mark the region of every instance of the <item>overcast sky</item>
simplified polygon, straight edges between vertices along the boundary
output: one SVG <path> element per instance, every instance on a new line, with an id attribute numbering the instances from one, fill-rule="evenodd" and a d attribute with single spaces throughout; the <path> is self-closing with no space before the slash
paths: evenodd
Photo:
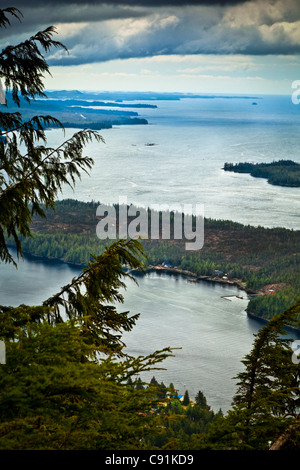
<path id="1" fill-rule="evenodd" d="M 54 50 L 48 61 L 51 66 L 52 78 L 46 78 L 45 84 L 48 89 L 133 90 L 193 92 L 200 93 L 276 93 L 291 94 L 293 81 L 300 80 L 300 0 L 229 0 L 219 1 L 191 0 L 187 2 L 172 0 L 134 0 L 74 2 L 64 0 L 44 1 L 16 0 L 8 5 L 18 7 L 23 13 L 22 24 L 13 19 L 11 27 L 1 31 L 1 46 L 15 44 L 47 26 L 56 25 L 58 34 L 56 38 L 67 46 L 69 54 L 61 50 Z"/>

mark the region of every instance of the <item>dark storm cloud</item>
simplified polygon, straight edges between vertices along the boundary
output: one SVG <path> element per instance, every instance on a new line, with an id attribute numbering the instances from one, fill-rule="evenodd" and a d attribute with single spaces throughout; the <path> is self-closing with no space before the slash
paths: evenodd
<path id="1" fill-rule="evenodd" d="M 133 18 L 143 16 L 145 13 L 120 5 L 115 2 L 104 3 L 100 2 L 72 2 L 56 0 L 43 2 L 18 0 L 12 4 L 20 11 L 20 22 L 10 15 L 9 15 L 13 29 L 7 28 L 2 32 L 1 37 L 14 34 L 19 34 L 30 30 L 34 31 L 53 24 L 75 22 L 86 22 L 103 21 L 116 18 Z"/>
<path id="2" fill-rule="evenodd" d="M 55 51 L 49 59 L 49 65 L 75 65 L 100 62 L 116 59 L 151 57 L 157 55 L 218 54 L 247 54 L 254 55 L 277 54 L 291 54 L 300 53 L 300 2 L 296 0 L 253 0 L 249 1 L 233 0 L 221 1 L 193 0 L 182 2 L 175 0 L 142 0 L 70 2 L 56 0 L 41 2 L 34 0 L 15 0 L 14 5 L 22 10 L 24 16 L 21 25 L 14 21 L 11 33 L 14 40 L 44 27 L 54 24 L 58 27 L 58 37 L 68 48 L 70 52 L 68 56 L 61 51 Z M 11 39 L 5 29 L 6 42 Z"/>
<path id="3" fill-rule="evenodd" d="M 49 6 L 58 5 L 60 6 L 65 5 L 65 6 L 77 4 L 82 6 L 85 5 L 100 5 L 107 4 L 105 5 L 136 6 L 154 7 L 167 6 L 176 6 L 181 7 L 185 5 L 223 5 L 221 6 L 230 5 L 235 5 L 244 3 L 249 0 L 188 0 L 184 1 L 176 0 L 109 0 L 105 1 L 99 0 L 91 0 L 82 2 L 78 1 L 56 0 L 48 0 L 41 2 L 38 0 L 16 0 L 12 2 L 13 6 L 18 8 L 25 7 L 37 7 L 42 5 L 44 6 L 48 5 Z M 5 8 L 4 6 L 1 8 Z"/>

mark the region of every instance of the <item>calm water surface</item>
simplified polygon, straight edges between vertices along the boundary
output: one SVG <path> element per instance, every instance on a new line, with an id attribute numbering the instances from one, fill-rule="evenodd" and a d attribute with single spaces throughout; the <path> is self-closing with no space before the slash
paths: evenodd
<path id="1" fill-rule="evenodd" d="M 87 201 L 92 199 L 106 203 L 119 202 L 119 196 L 126 196 L 129 203 L 146 207 L 152 204 L 204 204 L 205 216 L 217 219 L 228 219 L 247 224 L 272 227 L 281 226 L 300 229 L 300 189 L 272 186 L 264 179 L 253 178 L 249 175 L 224 172 L 222 168 L 225 162 L 268 162 L 281 159 L 292 159 L 300 163 L 299 129 L 300 125 L 300 106 L 293 105 L 289 96 L 281 97 L 264 96 L 257 100 L 257 105 L 252 105 L 252 99 L 186 99 L 179 101 L 157 101 L 158 109 L 139 110 L 140 116 L 148 119 L 149 126 L 127 126 L 101 131 L 106 144 L 90 144 L 86 152 L 96 160 L 90 176 L 83 175 L 74 192 L 66 187 L 63 197 L 71 197 Z M 61 131 L 50 131 L 51 140 L 59 144 L 62 139 Z M 68 130 L 70 136 L 74 130 Z"/>
<path id="2" fill-rule="evenodd" d="M 252 105 L 252 100 L 238 99 L 188 99 L 174 102 L 158 101 L 158 109 L 139 110 L 139 115 L 149 120 L 148 126 L 127 126 L 101 131 L 107 144 L 90 144 L 85 152 L 94 158 L 95 163 L 90 176 L 83 175 L 74 192 L 65 187 L 62 198 L 69 197 L 85 201 L 95 200 L 105 203 L 117 203 L 120 196 L 126 196 L 129 203 L 147 207 L 153 204 L 204 204 L 205 216 L 220 219 L 228 219 L 247 224 L 271 227 L 278 226 L 300 229 L 300 189 L 271 186 L 266 180 L 222 171 L 223 163 L 244 161 L 265 162 L 287 158 L 300 162 L 299 130 L 300 122 L 300 106 L 293 105 L 289 97 L 264 96 L 257 100 L 257 105 Z M 241 361 L 251 348 L 253 335 L 262 324 L 248 318 L 245 311 L 248 300 L 238 289 L 209 283 L 192 284 L 185 278 L 153 273 L 138 279 L 139 287 L 129 282 L 122 308 L 141 315 L 133 332 L 124 336 L 129 351 L 134 355 L 147 354 L 167 346 L 182 348 L 163 364 L 167 371 L 156 371 L 152 374 L 167 385 L 172 381 L 182 394 L 188 388 L 191 399 L 200 390 L 204 392 L 210 405 L 216 410 L 227 411 L 236 388 L 232 377 L 241 370 Z M 26 258 L 17 271 L 13 266 L 0 265 L 0 303 L 4 305 L 37 304 L 49 297 L 79 272 L 78 268 L 55 262 Z M 57 129 L 48 132 L 50 145 L 60 144 L 64 136 Z M 71 136 L 75 130 L 68 129 L 66 137 Z M 243 295 L 243 299 L 236 298 L 236 294 Z"/>
<path id="3" fill-rule="evenodd" d="M 168 370 L 151 372 L 142 377 L 150 380 L 153 375 L 168 386 L 171 381 L 182 394 L 187 388 L 192 399 L 200 389 L 204 392 L 210 405 L 217 411 L 220 407 L 224 411 L 230 408 L 231 399 L 235 391 L 234 375 L 241 370 L 241 361 L 251 348 L 254 335 L 262 324 L 247 317 L 245 310 L 248 301 L 246 294 L 235 287 L 203 282 L 197 284 L 188 282 L 187 278 L 173 275 L 152 273 L 145 276 L 137 278 L 138 286 L 133 282 L 128 282 L 127 289 L 124 293 L 125 303 L 117 307 L 119 311 L 129 311 L 133 314 L 140 313 L 140 317 L 132 332 L 123 334 L 127 348 L 127 352 L 135 356 L 148 354 L 168 346 L 181 349 L 174 351 L 175 357 L 169 358 L 160 365 Z M 51 296 L 80 272 L 80 268 L 54 261 L 48 261 L 28 256 L 20 263 L 17 271 L 13 266 L 0 264 L 0 304 L 16 306 L 22 303 L 36 305 Z"/>

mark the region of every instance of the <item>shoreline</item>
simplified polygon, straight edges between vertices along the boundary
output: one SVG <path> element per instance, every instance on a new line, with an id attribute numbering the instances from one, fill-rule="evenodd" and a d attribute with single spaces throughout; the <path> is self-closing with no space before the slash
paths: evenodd
<path id="1" fill-rule="evenodd" d="M 192 272 L 187 270 L 183 270 L 179 268 L 160 266 L 149 266 L 145 272 L 147 273 L 152 272 L 156 272 L 160 271 L 171 274 L 180 275 L 187 277 L 189 276 L 193 278 L 187 281 L 197 283 L 203 281 L 228 285 L 235 286 L 246 293 L 248 297 L 255 296 L 268 295 L 261 291 L 256 292 L 250 289 L 248 289 L 243 281 L 239 279 L 229 280 L 231 279 L 223 279 L 216 277 L 212 276 L 198 275 Z M 267 324 L 270 320 L 256 315 L 246 310 L 247 316 L 252 319 L 258 321 L 263 324 Z M 297 328 L 290 325 L 286 325 L 285 329 L 289 330 L 294 333 L 296 332 L 300 334 L 300 328 Z M 144 274 L 139 272 L 140 276 Z M 133 274 L 135 270 L 132 270 Z"/>
<path id="2" fill-rule="evenodd" d="M 248 296 L 265 295 L 262 293 L 253 291 L 252 289 L 247 289 L 246 283 L 239 279 L 224 279 L 217 276 L 202 275 L 198 275 L 193 272 L 179 268 L 160 266 L 161 265 L 155 266 L 151 265 L 146 269 L 146 272 L 156 271 L 154 272 L 160 271 L 169 273 L 182 275 L 186 277 L 190 277 L 193 279 L 188 279 L 189 282 L 194 282 L 196 283 L 202 281 L 211 282 L 235 286 L 247 293 Z"/>
<path id="3" fill-rule="evenodd" d="M 264 319 L 266 318 L 256 316 L 256 315 L 251 312 L 247 312 L 248 317 L 249 317 L 256 320 L 265 325 L 266 324 L 271 320 L 268 319 Z M 285 330 L 290 331 L 294 333 L 298 333 L 300 336 L 300 328 L 297 328 L 290 325 L 286 325 L 284 328 Z"/>
<path id="4" fill-rule="evenodd" d="M 187 281 L 197 283 L 202 281 L 235 286 L 246 293 L 248 297 L 254 296 L 267 295 L 261 291 L 256 292 L 246 287 L 246 283 L 239 279 L 229 280 L 231 279 L 223 279 L 216 276 L 198 275 L 196 273 L 176 267 L 157 265 L 149 265 L 144 272 L 136 269 L 130 270 L 130 274 L 141 276 L 151 272 L 163 272 L 169 274 L 181 275 L 187 278 L 190 277 Z M 49 257 L 37 255 L 27 251 L 22 252 L 25 256 L 39 259 L 47 261 L 59 262 L 78 268 L 85 268 L 88 266 L 83 263 L 73 263 L 66 261 L 63 258 Z M 264 324 L 268 323 L 269 320 L 251 313 L 246 310 L 247 316 Z M 286 328 L 294 332 L 300 332 L 300 328 L 286 325 Z M 17 248 L 13 245 L 7 245 L 14 250 Z"/>

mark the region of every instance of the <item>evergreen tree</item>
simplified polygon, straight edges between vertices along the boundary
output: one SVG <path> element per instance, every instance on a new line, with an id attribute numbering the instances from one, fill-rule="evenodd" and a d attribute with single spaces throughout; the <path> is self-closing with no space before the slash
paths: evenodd
<path id="1" fill-rule="evenodd" d="M 204 409 L 209 409 L 206 398 L 203 393 L 204 392 L 199 391 L 198 392 L 195 398 L 195 401 L 198 406 Z"/>
<path id="2" fill-rule="evenodd" d="M 275 436 L 291 425 L 300 427 L 299 415 L 300 395 L 299 389 L 300 367 L 292 361 L 293 351 L 291 347 L 292 340 L 286 337 L 285 325 L 293 321 L 299 312 L 300 302 L 280 315 L 275 316 L 257 333 L 252 351 L 244 358 L 245 371 L 238 374 L 238 389 L 233 401 L 234 411 L 242 413 L 244 417 L 245 437 L 247 444 L 257 448 L 258 445 L 266 448 L 269 441 L 273 441 Z M 253 424 L 260 424 L 260 434 L 264 427 L 264 440 L 257 436 L 257 431 L 252 435 Z"/>
<path id="3" fill-rule="evenodd" d="M 45 321 L 34 323 L 31 316 L 34 308 L 19 307 L 18 319 L 22 316 L 22 322 L 8 325 L 6 329 L 6 364 L 1 366 L 0 385 L 0 450 L 48 450 L 59 449 L 63 450 L 98 449 L 142 449 L 145 438 L 160 430 L 159 419 L 151 414 L 152 407 L 157 407 L 157 398 L 146 389 L 140 390 L 127 385 L 128 379 L 135 375 L 137 371 L 147 370 L 160 360 L 157 353 L 145 358 L 128 358 L 124 361 L 118 361 L 112 357 L 97 362 L 94 358 L 96 351 L 101 352 L 95 345 L 87 344 L 81 329 L 73 322 L 65 322 L 54 326 Z M 3 314 L 1 325 L 1 333 L 5 328 L 5 319 Z M 8 340 L 8 335 L 13 335 L 14 340 Z"/>
<path id="4" fill-rule="evenodd" d="M 183 402 L 182 402 L 184 406 L 188 406 L 190 403 L 189 393 L 187 389 L 184 394 Z"/>
<path id="5" fill-rule="evenodd" d="M 298 317 L 300 309 L 300 301 L 298 303 L 281 314 L 274 316 L 256 335 L 252 350 L 242 361 L 245 367 L 244 371 L 238 374 L 237 391 L 233 400 L 233 407 L 224 418 L 220 418 L 211 428 L 208 433 L 198 445 L 200 448 L 217 449 L 232 449 L 267 450 L 272 447 L 277 448 L 283 447 L 296 450 L 300 449 L 300 441 L 299 437 L 300 423 L 299 407 L 300 403 L 299 381 L 300 377 L 300 364 L 293 359 L 292 339 L 287 338 L 284 326 L 294 321 Z"/>
<path id="6" fill-rule="evenodd" d="M 174 398 L 178 399 L 178 393 L 176 389 L 175 388 L 174 384 L 171 382 L 169 386 L 169 390 L 170 398 Z"/>
<path id="7" fill-rule="evenodd" d="M 136 382 L 135 385 L 135 389 L 138 390 L 144 390 L 145 387 L 144 386 L 142 381 L 140 377 L 139 377 Z"/>
<path id="8" fill-rule="evenodd" d="M 82 171 L 88 172 L 92 168 L 93 160 L 89 157 L 83 155 L 83 147 L 93 139 L 99 142 L 104 140 L 97 132 L 88 130 L 79 131 L 56 148 L 47 147 L 47 143 L 45 129 L 50 126 L 62 127 L 61 123 L 53 116 L 35 116 L 25 123 L 20 112 L 10 113 L 2 109 L 0 113 L 0 152 L 1 156 L 0 171 L 0 211 L 1 215 L 0 234 L 0 260 L 7 262 L 14 262 L 6 243 L 6 237 L 13 237 L 17 247 L 18 254 L 23 255 L 19 235 L 27 236 L 31 235 L 30 223 L 34 214 L 45 216 L 45 212 L 42 205 L 53 208 L 55 199 L 65 183 L 72 187 Z M 52 39 L 56 28 L 50 27 L 15 46 L 8 46 L 0 52 L 0 78 L 3 82 L 6 89 L 6 93 L 10 94 L 14 103 L 20 106 L 22 98 L 29 102 L 36 97 L 44 95 L 42 78 L 45 73 L 50 73 L 48 65 L 42 53 L 48 53 L 52 47 L 59 48 L 64 48 L 63 44 Z M 0 9 L 0 27 L 7 27 L 10 23 L 11 16 L 21 19 L 22 13 L 15 8 Z"/>
<path id="9" fill-rule="evenodd" d="M 150 385 L 151 385 L 158 388 L 159 387 L 159 383 L 155 377 L 154 375 L 150 381 Z"/>
<path id="10" fill-rule="evenodd" d="M 0 340 L 6 344 L 6 364 L 0 367 L 0 449 L 122 449 L 143 447 L 147 436 L 161 427 L 150 411 L 157 403 L 158 398 L 152 389 L 137 390 L 131 386 L 130 380 L 144 371 L 153 370 L 172 351 L 167 348 L 144 357 L 135 358 L 127 354 L 122 339 L 122 331 L 131 331 L 139 315 L 129 316 L 129 312 L 118 313 L 115 304 L 124 302 L 119 290 L 126 287 L 125 279 L 134 279 L 122 269 L 125 264 L 131 268 L 144 269 L 144 255 L 141 243 L 131 240 L 119 240 L 106 248 L 102 254 L 91 256 L 88 266 L 82 273 L 40 306 L 21 305 L 15 308 L 0 305 Z M 1 183 L 0 196 L 0 261 L 16 263 L 8 250 L 7 237 L 12 237 L 16 243 L 18 255 L 22 255 L 22 241 L 31 235 L 31 223 L 34 215 L 45 216 L 48 208 L 55 208 L 55 199 L 64 184 L 74 185 L 81 172 L 90 170 L 93 163 L 92 158 L 83 156 L 84 145 L 92 139 L 101 142 L 102 138 L 98 133 L 87 130 L 79 131 L 56 148 L 47 147 L 46 128 L 50 125 L 61 126 L 53 116 L 37 116 L 25 123 L 20 113 L 0 112 L 0 119 L 0 179 Z M 21 107 L 22 99 L 29 101 L 43 94 L 42 75 L 50 70 L 42 54 L 52 47 L 65 47 L 52 39 L 55 28 L 51 27 L 16 46 L 7 46 L 0 54 L 0 77 L 15 103 Z M 21 19 L 21 13 L 15 8 L 0 9 L 0 27 L 9 26 L 11 16 Z M 41 249 L 48 254 L 48 247 L 46 243 Z"/>

